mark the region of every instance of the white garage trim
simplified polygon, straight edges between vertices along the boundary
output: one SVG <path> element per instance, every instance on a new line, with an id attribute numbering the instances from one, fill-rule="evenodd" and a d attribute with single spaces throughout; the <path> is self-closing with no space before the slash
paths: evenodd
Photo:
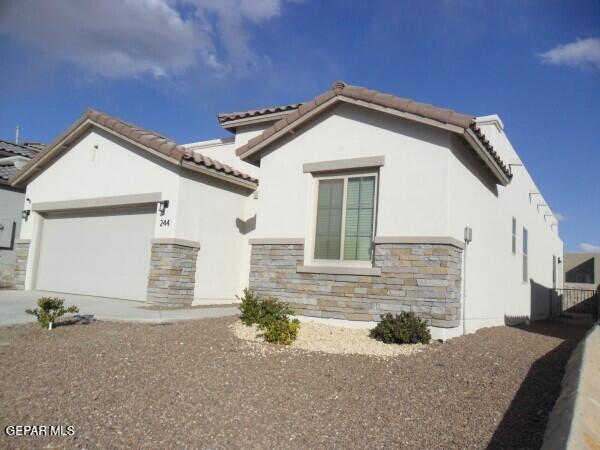
<path id="1" fill-rule="evenodd" d="M 161 200 L 161 192 L 155 192 L 149 193 L 117 196 L 94 198 L 70 200 L 66 201 L 38 202 L 32 204 L 32 210 L 38 212 L 42 212 L 79 209 L 98 208 L 108 207 L 137 205 L 155 203 Z"/>
<path id="2" fill-rule="evenodd" d="M 194 248 L 200 249 L 200 243 L 196 241 L 182 239 L 176 238 L 156 238 L 151 241 L 152 244 L 164 244 L 179 245 Z"/>

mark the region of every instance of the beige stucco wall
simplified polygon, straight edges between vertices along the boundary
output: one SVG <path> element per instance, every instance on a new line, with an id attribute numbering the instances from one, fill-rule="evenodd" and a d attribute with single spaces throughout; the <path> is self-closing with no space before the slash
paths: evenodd
<path id="1" fill-rule="evenodd" d="M 548 288 L 552 286 L 552 255 L 562 258 L 563 250 L 557 229 L 537 206 L 538 200 L 530 197 L 529 192 L 539 192 L 524 167 L 514 167 L 514 180 L 506 187 L 499 185 L 463 139 L 449 132 L 359 107 L 344 104 L 334 108 L 315 121 L 304 126 L 272 146 L 261 159 L 256 238 L 299 238 L 307 241 L 304 262 L 308 262 L 313 225 L 315 180 L 310 173 L 303 173 L 304 163 L 376 156 L 385 156 L 385 164 L 380 168 L 376 231 L 376 236 L 409 236 L 430 237 L 449 236 L 462 242 L 465 225 L 473 228 L 473 241 L 467 249 L 467 332 L 483 327 L 545 317 L 548 311 Z M 494 142 L 507 165 L 519 160 L 503 132 L 497 131 Z M 529 272 L 527 283 L 522 279 L 522 226 L 529 230 Z M 517 252 L 513 255 L 511 250 L 512 216 L 517 217 Z M 557 266 L 557 285 L 561 286 L 560 266 Z"/>
<path id="2" fill-rule="evenodd" d="M 251 191 L 202 174 L 196 174 L 154 156 L 106 132 L 94 129 L 82 137 L 65 153 L 31 182 L 27 187 L 27 197 L 32 200 L 33 211 L 28 221 L 23 222 L 20 238 L 31 241 L 25 286 L 30 289 L 35 287 L 34 273 L 44 216 L 36 212 L 36 204 L 81 200 L 104 199 L 117 197 L 156 194 L 160 199 L 170 201 L 164 215 L 155 214 L 152 235 L 154 239 L 180 239 L 194 241 L 200 244 L 197 263 L 195 298 L 232 300 L 247 283 L 249 259 L 248 232 L 244 234 L 238 229 L 236 219 L 246 220 L 255 215 L 247 201 L 251 197 Z M 103 271 L 103 267 L 93 267 L 89 270 Z"/>
<path id="3" fill-rule="evenodd" d="M 557 260 L 563 256 L 563 245 L 553 220 L 547 216 L 548 208 L 537 208 L 541 197 L 529 193 L 540 192 L 523 165 L 512 165 L 513 179 L 507 187 L 496 184 L 491 174 L 478 160 L 471 148 L 467 147 L 463 140 L 457 137 L 453 141 L 449 167 L 449 235 L 462 240 L 465 226 L 470 226 L 473 231 L 473 240 L 468 246 L 466 254 L 466 298 L 467 332 L 483 327 L 518 322 L 526 318 L 539 319 L 546 317 L 549 311 L 549 291 L 553 286 L 553 256 L 556 256 L 556 287 L 562 286 L 562 270 Z M 484 126 L 484 131 L 507 165 L 518 161 L 518 157 L 505 135 L 499 135 L 496 126 Z M 523 227 L 528 229 L 528 280 L 523 282 Z M 512 253 L 512 217 L 517 220 L 516 253 Z"/>

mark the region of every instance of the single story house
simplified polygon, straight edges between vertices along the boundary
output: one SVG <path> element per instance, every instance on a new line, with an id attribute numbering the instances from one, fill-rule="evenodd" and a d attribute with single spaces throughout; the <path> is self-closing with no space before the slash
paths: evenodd
<path id="1" fill-rule="evenodd" d="M 0 287 L 13 287 L 16 263 L 15 241 L 20 232 L 21 218 L 25 196 L 25 188 L 10 186 L 9 179 L 32 158 L 39 152 L 41 144 L 9 142 L 4 140 L 0 140 Z"/>
<path id="2" fill-rule="evenodd" d="M 274 295 L 292 304 L 297 313 L 320 320 L 369 325 L 388 312 L 412 311 L 429 321 L 434 337 L 447 338 L 484 327 L 548 316 L 548 289 L 562 285 L 557 266 L 564 253 L 556 220 L 505 133 L 498 115 L 480 117 L 460 113 L 337 81 L 328 91 L 308 102 L 218 115 L 221 126 L 233 133 L 233 138 L 178 145 L 162 136 L 90 110 L 11 180 L 14 186 L 26 186 L 31 212 L 21 229 L 24 274 L 20 287 L 169 303 L 199 303 L 232 301 L 245 285 L 264 295 Z"/>

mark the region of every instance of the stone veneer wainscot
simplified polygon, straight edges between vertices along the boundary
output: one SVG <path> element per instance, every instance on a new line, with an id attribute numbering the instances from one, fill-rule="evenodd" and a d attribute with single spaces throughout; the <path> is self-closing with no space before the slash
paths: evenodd
<path id="1" fill-rule="evenodd" d="M 197 243 L 175 239 L 155 239 L 152 244 L 150 273 L 148 279 L 148 285 L 147 302 L 169 306 L 188 305 L 192 303 L 194 295 L 196 264 L 199 247 Z"/>
<path id="2" fill-rule="evenodd" d="M 30 248 L 30 240 L 20 240 L 15 243 L 16 264 L 13 278 L 14 288 L 18 290 L 24 290 L 25 286 L 25 280 L 28 260 Z"/>
<path id="3" fill-rule="evenodd" d="M 350 275 L 298 272 L 297 267 L 303 264 L 304 244 L 252 244 L 250 288 L 261 295 L 278 297 L 288 302 L 298 314 L 317 317 L 365 321 L 378 321 L 384 313 L 398 314 L 402 311 L 411 311 L 427 321 L 429 325 L 444 328 L 457 327 L 460 323 L 460 300 L 462 249 L 451 244 L 391 243 L 376 243 L 374 247 L 374 267 L 381 269 L 381 275 Z"/>

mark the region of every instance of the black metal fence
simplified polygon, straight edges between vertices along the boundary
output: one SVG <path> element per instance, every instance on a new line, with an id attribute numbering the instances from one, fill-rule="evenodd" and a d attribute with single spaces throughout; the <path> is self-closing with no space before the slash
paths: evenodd
<path id="1" fill-rule="evenodd" d="M 589 321 L 598 321 L 600 317 L 600 291 L 595 290 L 564 288 L 566 289 L 554 289 L 550 291 L 550 305 L 551 317 L 556 318 L 561 317 L 571 319 Z"/>

